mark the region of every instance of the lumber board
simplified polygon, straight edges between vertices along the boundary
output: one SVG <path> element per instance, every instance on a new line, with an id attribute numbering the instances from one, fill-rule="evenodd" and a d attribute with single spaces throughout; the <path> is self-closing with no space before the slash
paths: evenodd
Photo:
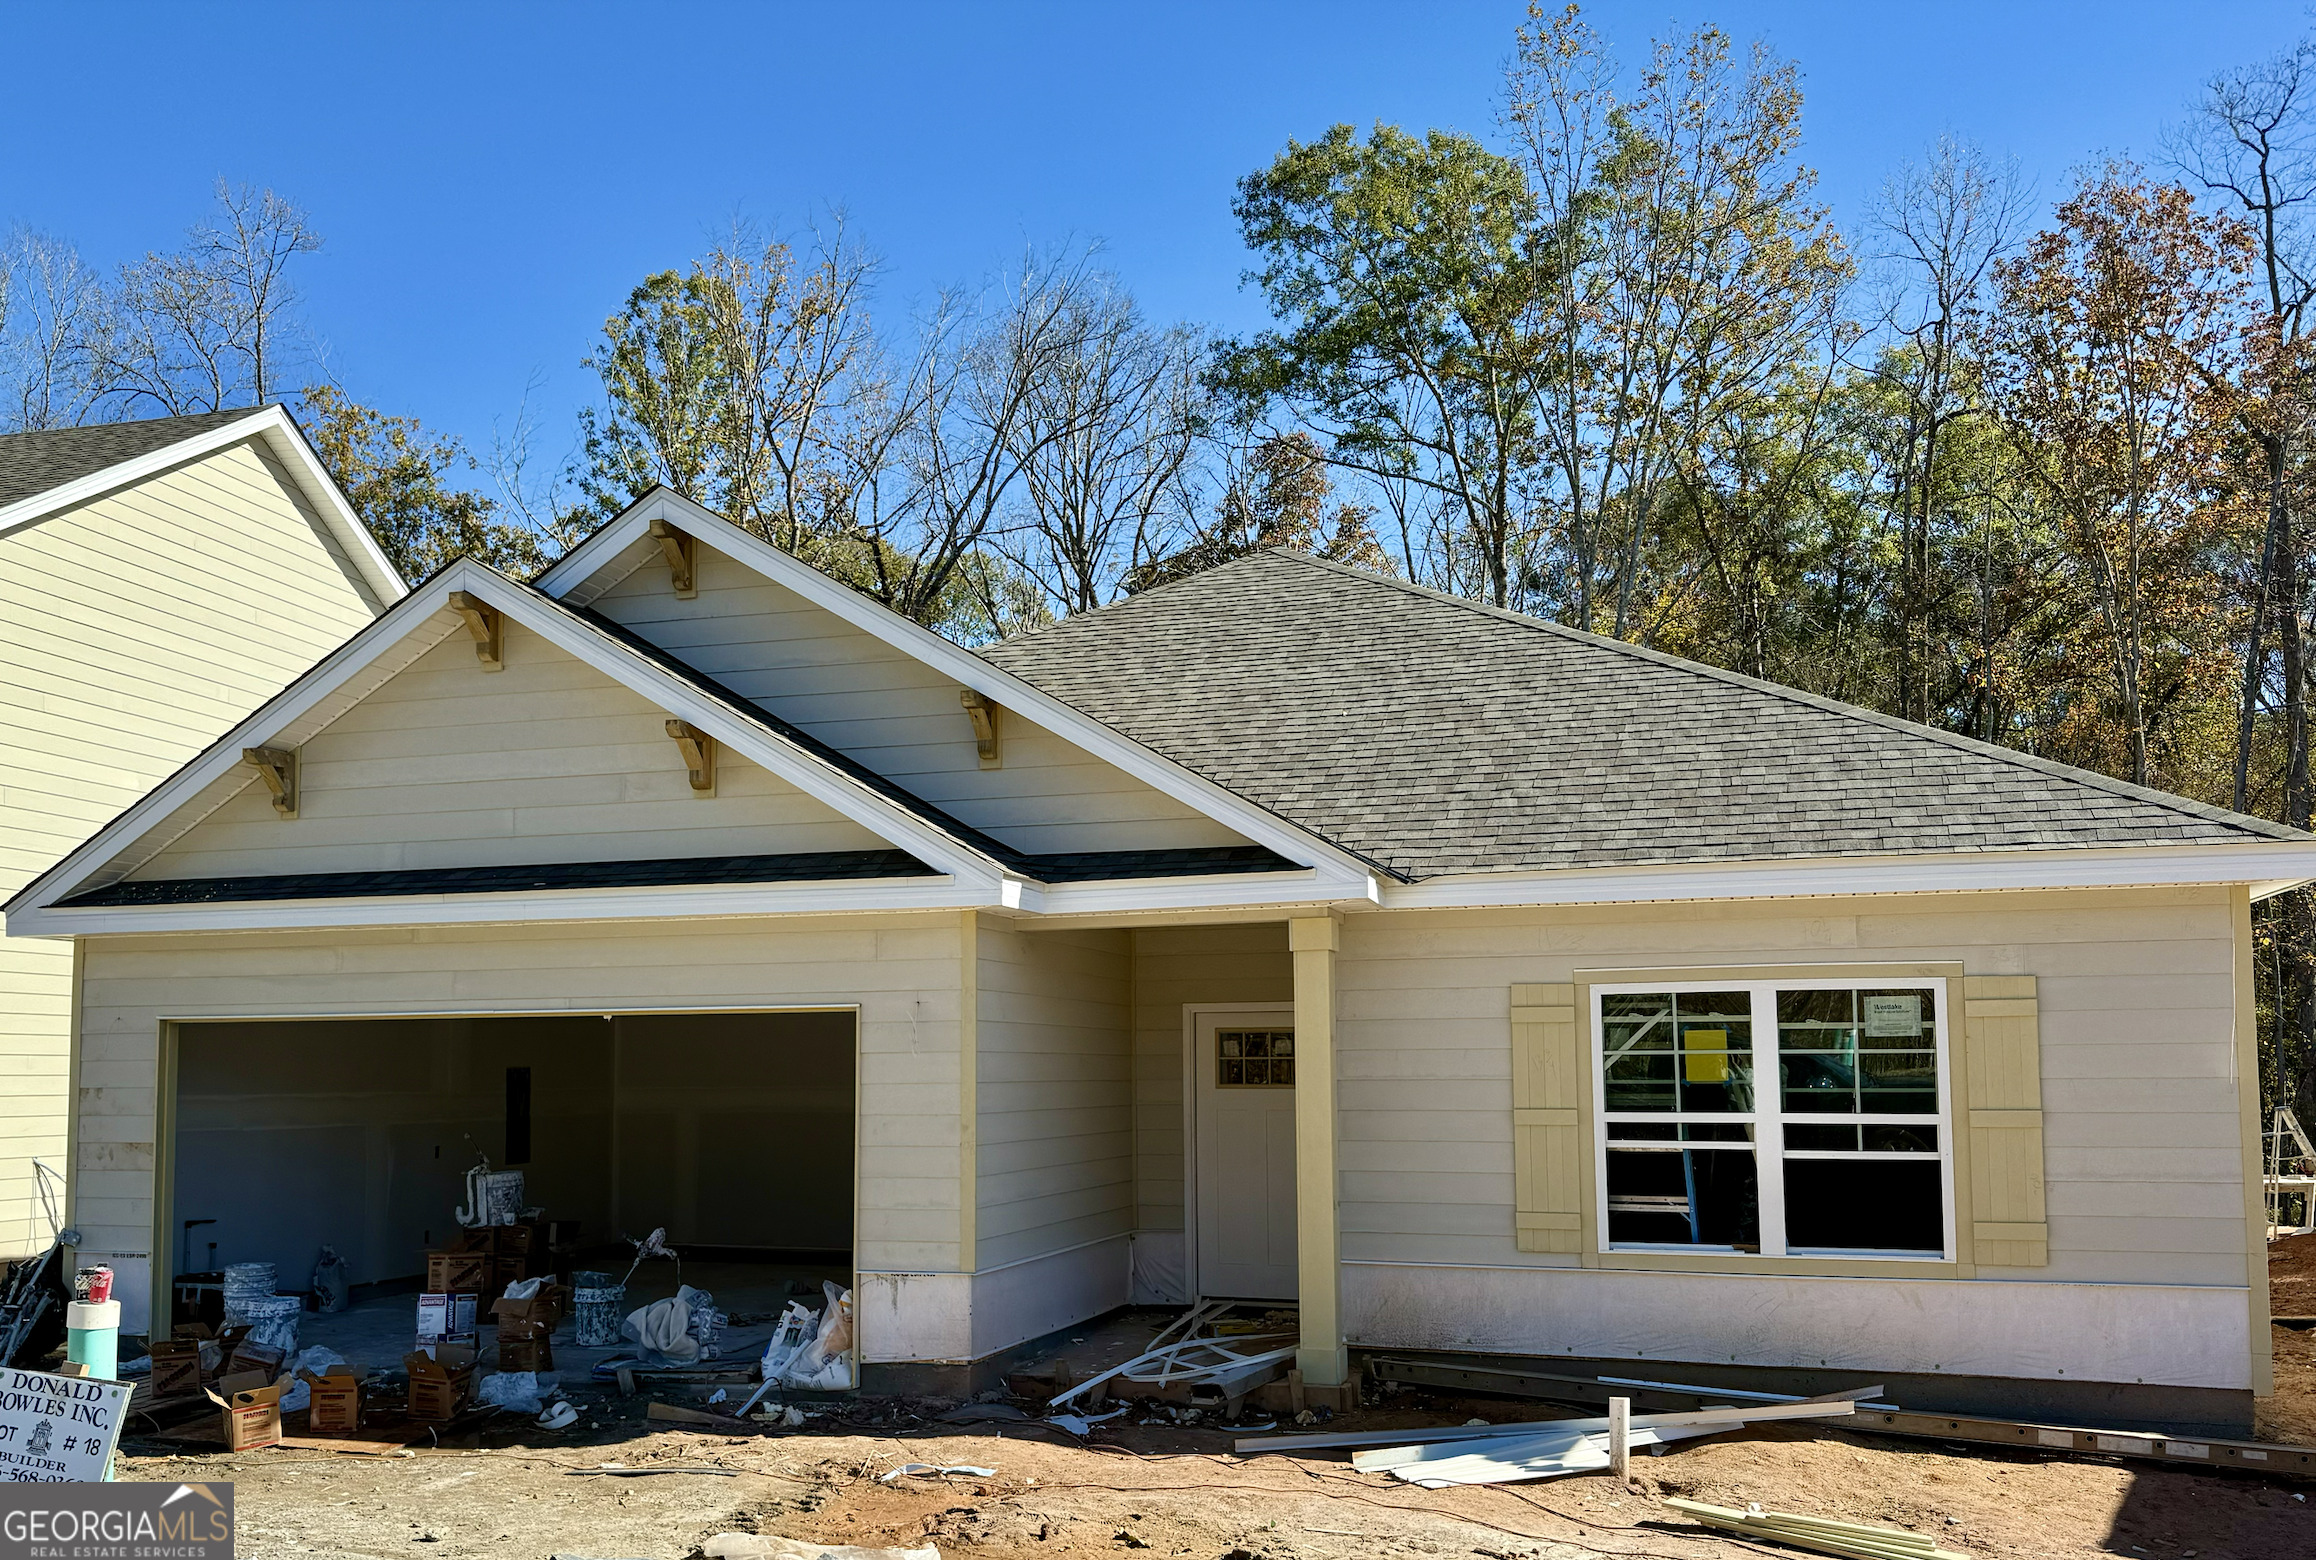
<path id="1" fill-rule="evenodd" d="M 2316 1447 L 2137 1431 L 2102 1430 L 1979 1417 L 1939 1415 L 1892 1410 L 1861 1409 L 1846 1429 L 1907 1437 L 2015 1447 L 2041 1451 L 2138 1458 L 2184 1466 L 2234 1468 L 2272 1475 L 2316 1479 Z"/>

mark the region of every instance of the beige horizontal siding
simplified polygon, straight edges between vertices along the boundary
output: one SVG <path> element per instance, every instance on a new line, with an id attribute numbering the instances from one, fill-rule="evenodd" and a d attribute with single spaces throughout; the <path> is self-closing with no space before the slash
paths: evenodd
<path id="1" fill-rule="evenodd" d="M 1577 968 L 1958 960 L 1974 973 L 2023 973 L 2039 978 L 2051 1262 L 2029 1276 L 2045 1280 L 2243 1285 L 2247 1266 L 2243 1176 L 2233 1045 L 2233 922 L 2225 889 L 1927 897 L 1902 903 L 1867 899 L 1839 909 L 1822 902 L 1470 912 L 1392 912 L 1346 917 L 1339 975 L 1339 1081 L 1345 1257 L 1357 1260 L 1551 1265 L 1513 1249 L 1508 997 L 1513 984 L 1569 981 Z"/>
<path id="2" fill-rule="evenodd" d="M 38 875 L 371 619 L 381 604 L 283 471 L 252 443 L 204 457 L 0 539 L 0 899 Z M 69 951 L 64 943 L 0 942 L 0 1255 L 44 1241 L 47 1231 L 30 1200 L 32 1157 L 64 1165 L 69 1082 Z"/>
<path id="3" fill-rule="evenodd" d="M 976 1268 L 986 1269 L 1133 1231 L 1134 1172 L 1127 934 L 1120 932 L 1037 932 L 1005 920 L 983 916 L 977 929 L 976 1116 Z"/>
<path id="4" fill-rule="evenodd" d="M 506 627 L 503 671 L 482 670 L 465 633 L 446 638 L 306 742 L 299 750 L 299 816 L 284 820 L 255 780 L 134 874 L 144 879 L 884 849 L 889 843 L 770 773 L 723 751 L 712 798 L 692 794 L 679 749 L 664 733 L 669 713 L 527 630 L 511 624 Z"/>
<path id="5" fill-rule="evenodd" d="M 155 1068 L 163 1019 L 211 1016 L 300 1017 L 631 1011 L 713 1006 L 857 1005 L 860 1011 L 859 1264 L 871 1268 L 952 1270 L 959 1260 L 959 1071 L 961 943 L 956 915 L 938 915 L 376 931 L 91 940 L 83 1010 L 82 1141 L 75 1168 L 81 1216 L 92 1249 L 148 1253 L 152 1244 Z"/>
<path id="6" fill-rule="evenodd" d="M 1153 1231 L 1184 1231 L 1184 1006 L 1192 1003 L 1281 1002 L 1293 999 L 1293 976 L 1284 923 L 1255 923 L 1225 926 L 1152 928 L 1134 931 L 1134 1096 L 1136 1151 L 1137 1229 Z"/>
<path id="7" fill-rule="evenodd" d="M 710 548 L 700 548 L 696 598 L 676 599 L 663 566 L 650 560 L 590 605 L 912 792 L 1022 850 L 1043 852 L 1207 846 L 1244 843 L 1236 834 L 1008 709 L 1000 715 L 1003 767 L 981 769 L 957 686 L 929 667 Z"/>

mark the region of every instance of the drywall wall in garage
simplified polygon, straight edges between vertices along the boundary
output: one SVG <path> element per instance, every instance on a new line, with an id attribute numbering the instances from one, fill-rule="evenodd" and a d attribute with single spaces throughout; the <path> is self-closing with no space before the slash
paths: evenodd
<path id="1" fill-rule="evenodd" d="M 218 1242 L 218 1261 L 273 1261 L 284 1289 L 303 1288 L 321 1246 L 329 1243 L 351 1264 L 357 1284 L 422 1272 L 425 1245 L 449 1237 L 468 1170 L 480 1153 L 506 1163 L 506 1069 L 531 1068 L 532 1154 L 524 1169 L 530 1200 L 601 1235 L 609 1213 L 611 1026 L 598 1016 L 581 1017 L 185 1024 L 179 1026 L 175 1211 L 170 1230 L 196 1269 L 207 1266 L 207 1242 Z M 217 1220 L 185 1235 L 183 1220 Z"/>
<path id="2" fill-rule="evenodd" d="M 792 1251 L 849 1252 L 853 1242 L 854 1016 L 848 1012 L 621 1016 L 614 1025 L 617 1056 L 617 1220 L 634 1237 L 663 1226 L 673 1243 Z"/>

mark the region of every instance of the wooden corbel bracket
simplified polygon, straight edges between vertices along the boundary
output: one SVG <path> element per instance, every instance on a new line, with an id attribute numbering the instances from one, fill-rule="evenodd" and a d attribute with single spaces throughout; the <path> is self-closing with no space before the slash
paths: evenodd
<path id="1" fill-rule="evenodd" d="M 665 724 L 666 734 L 677 743 L 689 773 L 689 784 L 696 795 L 713 795 L 716 781 L 716 742 L 713 737 L 681 719 L 668 719 Z"/>
<path id="2" fill-rule="evenodd" d="M 999 707 L 976 689 L 961 689 L 961 702 L 970 718 L 981 769 L 996 769 L 1002 766 L 1002 753 L 999 726 Z"/>
<path id="3" fill-rule="evenodd" d="M 464 620 L 475 643 L 476 658 L 484 671 L 503 670 L 503 622 L 501 612 L 473 594 L 463 591 L 452 591 L 447 604 Z"/>
<path id="4" fill-rule="evenodd" d="M 256 769 L 271 795 L 273 808 L 284 818 L 296 818 L 298 809 L 298 753 L 293 749 L 270 747 L 255 747 L 242 750 L 243 762 Z"/>
<path id="5" fill-rule="evenodd" d="M 680 599 L 691 599 L 697 596 L 696 569 L 696 539 L 680 530 L 664 519 L 653 519 L 649 524 L 649 534 L 658 544 L 669 566 L 674 594 Z"/>

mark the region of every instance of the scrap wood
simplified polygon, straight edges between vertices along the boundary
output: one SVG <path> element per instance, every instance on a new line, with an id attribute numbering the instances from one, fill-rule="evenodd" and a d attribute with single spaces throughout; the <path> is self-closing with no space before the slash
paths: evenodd
<path id="1" fill-rule="evenodd" d="M 1761 1538 L 1863 1560 L 1968 1560 L 1967 1556 L 1938 1548 L 1930 1537 L 1902 1530 L 1840 1522 L 1832 1519 L 1765 1511 L 1756 1505 L 1743 1510 L 1674 1498 L 1665 1500 L 1664 1505 L 1692 1517 L 1702 1524 L 1754 1538 Z"/>
<path id="2" fill-rule="evenodd" d="M 1218 1385 L 1228 1389 L 1255 1386 L 1265 1371 L 1281 1370 L 1297 1351 L 1295 1343 L 1254 1354 L 1242 1354 L 1237 1346 L 1267 1342 L 1290 1335 L 1276 1334 L 1265 1337 L 1222 1339 L 1187 1337 L 1157 1344 L 1139 1355 L 1051 1396 L 1047 1406 L 1057 1409 L 1096 1386 L 1120 1378 L 1140 1384 L 1169 1385 Z M 1204 1317 L 1212 1307 L 1202 1307 L 1188 1314 L 1192 1320 Z"/>
<path id="3" fill-rule="evenodd" d="M 647 1408 L 647 1419 L 681 1425 L 714 1428 L 750 1435 L 756 1434 L 756 1427 L 750 1422 L 719 1414 L 713 1414 L 656 1401 L 652 1401 Z"/>

